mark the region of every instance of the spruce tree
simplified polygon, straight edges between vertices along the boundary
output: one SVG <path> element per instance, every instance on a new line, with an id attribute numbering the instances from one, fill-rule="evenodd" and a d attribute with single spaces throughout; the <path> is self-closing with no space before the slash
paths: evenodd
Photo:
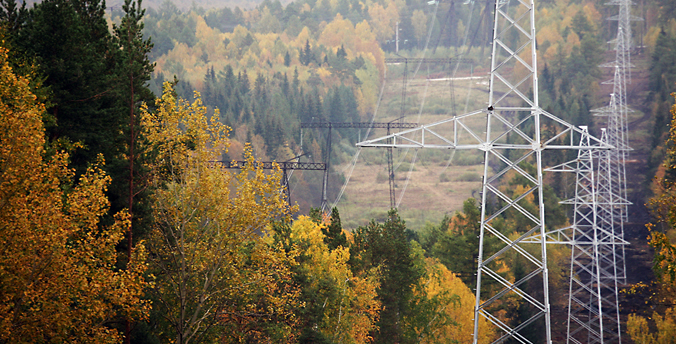
<path id="1" fill-rule="evenodd" d="M 417 337 L 408 324 L 408 317 L 412 316 L 410 304 L 414 296 L 413 287 L 424 273 L 415 266 L 410 243 L 408 239 L 410 232 L 395 210 L 391 210 L 388 214 L 388 219 L 384 224 L 379 224 L 373 221 L 365 227 L 360 227 L 355 231 L 353 244 L 350 248 L 351 266 L 356 276 L 364 273 L 374 268 L 379 268 L 381 272 L 381 284 L 377 291 L 379 300 L 382 304 L 382 308 L 376 329 L 373 334 L 373 342 L 377 344 L 402 343 L 416 343 Z"/>
<path id="2" fill-rule="evenodd" d="M 128 117 L 116 110 L 115 46 L 104 16 L 104 3 L 97 1 L 46 0 L 36 4 L 30 11 L 25 24 L 19 32 L 17 42 L 19 49 L 40 66 L 40 71 L 46 78 L 44 84 L 51 92 L 46 114 L 53 119 L 47 123 L 46 134 L 50 140 L 65 143 L 78 143 L 83 147 L 71 153 L 72 165 L 78 174 L 83 173 L 89 163 L 94 161 L 100 152 L 109 163 L 122 153 L 126 145 L 123 131 L 128 122 Z"/>
<path id="3" fill-rule="evenodd" d="M 322 229 L 322 232 L 325 236 L 324 241 L 331 250 L 333 250 L 341 246 L 344 247 L 348 247 L 347 239 L 343 231 L 338 210 L 335 206 L 331 212 L 330 221 L 329 225 L 325 228 Z"/>

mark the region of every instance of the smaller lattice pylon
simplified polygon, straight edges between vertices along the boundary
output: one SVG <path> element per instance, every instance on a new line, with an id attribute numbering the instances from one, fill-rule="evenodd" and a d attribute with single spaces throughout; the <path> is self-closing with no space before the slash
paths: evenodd
<path id="1" fill-rule="evenodd" d="M 291 161 L 280 162 L 272 161 L 254 161 L 255 166 L 267 170 L 272 170 L 278 168 L 283 172 L 282 180 L 282 186 L 284 190 L 284 195 L 288 205 L 291 206 L 289 182 L 289 176 L 287 171 L 300 170 L 323 171 L 327 170 L 326 164 L 322 163 Z M 248 165 L 249 161 L 241 161 L 234 160 L 230 161 L 219 161 L 217 162 L 223 164 L 225 168 L 236 169 L 241 169 Z M 300 157 L 296 157 L 290 160 L 298 159 Z"/>
<path id="2" fill-rule="evenodd" d="M 406 123 L 394 121 L 390 122 L 301 122 L 300 129 L 312 128 L 319 129 L 328 129 L 327 142 L 327 153 L 325 157 L 325 162 L 326 168 L 324 174 L 323 182 L 322 203 L 321 208 L 325 213 L 328 209 L 327 191 L 330 162 L 330 156 L 332 145 L 332 129 L 336 128 L 371 129 L 387 129 L 388 136 L 391 129 L 409 129 L 419 127 L 418 123 Z M 394 173 L 393 165 L 392 150 L 387 151 L 389 186 L 389 191 L 391 208 L 395 208 Z"/>

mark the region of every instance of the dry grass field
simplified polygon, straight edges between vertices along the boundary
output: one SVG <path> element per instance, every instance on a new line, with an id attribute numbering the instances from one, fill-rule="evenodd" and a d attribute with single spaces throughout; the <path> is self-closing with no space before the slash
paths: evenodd
<path id="1" fill-rule="evenodd" d="M 462 208 L 463 201 L 471 197 L 479 197 L 483 167 L 483 157 L 481 152 L 460 151 L 455 153 L 449 150 L 421 149 L 416 153 L 414 149 L 394 149 L 394 155 L 396 200 L 400 214 L 410 229 L 421 229 L 427 222 L 438 224 L 445 214 L 451 215 Z M 375 117 L 376 122 L 394 122 L 404 114 L 402 121 L 424 124 L 432 123 L 471 111 L 481 109 L 486 106 L 488 86 L 487 70 L 462 65 L 454 75 L 448 70 L 427 70 L 424 65 L 415 73 L 416 66 L 409 66 L 405 105 L 402 112 L 403 66 L 390 66 L 383 95 Z M 365 225 L 372 219 L 385 221 L 390 202 L 386 150 L 381 148 L 363 148 L 350 176 L 352 156 L 347 153 L 341 158 L 344 163 L 336 167 L 336 171 L 350 178 L 338 205 L 343 225 L 349 228 Z M 386 135 L 386 131 L 381 129 L 368 133 L 369 140 Z M 438 134 L 450 133 L 450 127 L 439 126 Z M 484 130 L 480 127 L 485 122 L 477 117 L 475 130 Z M 364 131 L 360 137 L 367 135 Z"/>
<path id="2" fill-rule="evenodd" d="M 443 218 L 444 214 L 451 214 L 461 209 L 464 201 L 473 195 L 477 198 L 480 188 L 483 165 L 457 166 L 452 164 L 447 167 L 447 160 L 440 163 L 425 163 L 419 160 L 410 171 L 410 162 L 401 162 L 399 171 L 395 175 L 395 192 L 397 201 L 401 200 L 398 208 L 400 214 L 410 228 L 415 230 L 423 227 L 426 222 L 437 223 Z M 343 225 L 348 228 L 354 228 L 358 226 L 367 224 L 370 219 L 384 220 L 390 206 L 389 191 L 389 184 L 386 164 L 372 164 L 368 165 L 361 161 L 355 167 L 344 195 L 338 205 Z M 348 167 L 342 164 L 339 169 Z M 410 150 L 409 155 L 414 154 Z"/>

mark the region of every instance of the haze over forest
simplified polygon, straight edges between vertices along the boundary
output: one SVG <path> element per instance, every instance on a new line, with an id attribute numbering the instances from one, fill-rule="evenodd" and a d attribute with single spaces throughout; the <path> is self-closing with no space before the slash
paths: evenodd
<path id="1" fill-rule="evenodd" d="M 387 150 L 356 148 L 356 142 L 386 135 L 386 129 L 346 128 L 327 128 L 301 128 L 301 123 L 428 123 L 487 107 L 493 9 L 490 1 L 332 0 L 261 1 L 154 1 L 45 0 L 23 7 L 13 0 L 0 0 L 0 251 L 0 342 L 177 343 L 473 343 L 474 306 L 502 290 L 499 283 L 486 282 L 476 294 L 481 213 L 480 196 L 484 155 L 468 151 L 396 149 L 393 155 L 395 195 L 390 199 Z M 629 213 L 624 229 L 627 241 L 627 280 L 619 287 L 622 340 L 637 343 L 674 342 L 676 269 L 675 132 L 670 124 L 676 116 L 676 2 L 672 0 L 638 0 L 631 13 L 644 20 L 632 22 L 632 71 L 627 93 L 630 147 L 627 162 Z M 604 5 L 607 0 L 540 0 L 535 4 L 540 107 L 570 123 L 588 126 L 597 137 L 608 120 L 591 112 L 609 103 L 613 70 L 599 66 L 613 58 L 617 7 Z M 505 238 L 518 238 L 529 229 L 517 212 L 505 211 L 490 221 L 494 235 L 487 235 L 482 247 L 497 278 L 512 283 L 527 279 L 532 257 L 545 256 L 536 247 L 521 243 L 522 255 L 504 251 Z M 565 342 L 571 251 L 566 245 L 551 245 L 546 249 L 553 343 Z M 520 333 L 531 343 L 545 342 L 545 320 L 527 321 L 539 312 L 514 291 L 492 306 L 497 319 L 511 327 L 529 323 Z M 575 193 L 575 179 L 567 174 L 546 172 L 543 192 L 548 229 L 570 226 L 572 209 L 562 202 Z M 281 169 L 265 169 L 255 161 L 297 161 L 330 164 L 327 183 L 328 207 L 322 212 L 322 171 L 290 170 L 287 190 Z M 528 178 L 513 172 L 497 188 L 513 199 L 532 186 Z M 491 343 L 504 333 L 481 316 L 477 343 Z M 558 151 L 542 155 L 544 163 L 551 167 L 574 158 L 576 153 Z M 520 284 L 519 290 L 541 299 L 543 279 Z M 518 199 L 525 212 L 538 213 L 537 195 Z M 413 63 L 412 58 L 456 58 L 450 63 Z M 526 158 L 518 166 L 531 175 L 536 167 Z M 513 0 L 505 10 L 516 18 L 519 8 Z M 514 35 L 504 39 L 517 46 L 522 38 Z M 498 199 L 486 206 L 500 209 Z M 516 77 L 527 72 L 514 67 Z M 291 207 L 284 197 L 290 191 Z"/>

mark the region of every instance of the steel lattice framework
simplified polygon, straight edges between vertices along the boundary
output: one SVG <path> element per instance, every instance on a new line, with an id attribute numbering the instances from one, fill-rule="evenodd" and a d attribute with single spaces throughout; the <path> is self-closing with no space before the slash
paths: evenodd
<path id="1" fill-rule="evenodd" d="M 273 170 L 279 168 L 282 172 L 282 186 L 284 190 L 284 195 L 287 205 L 291 208 L 291 190 L 289 184 L 289 176 L 288 171 L 300 170 L 321 171 L 327 171 L 327 164 L 323 163 L 319 163 L 294 161 L 277 162 L 275 161 L 265 161 L 259 162 L 254 162 L 255 168 L 261 168 L 267 170 Z M 226 168 L 233 169 L 243 169 L 249 166 L 250 161 L 235 160 L 230 161 L 217 161 Z M 325 188 L 322 193 L 325 194 Z"/>
<path id="2" fill-rule="evenodd" d="M 598 340 L 588 340 L 587 343 L 621 343 L 621 331 L 619 313 L 618 283 L 623 260 L 623 248 L 625 243 L 621 233 L 617 227 L 616 217 L 617 195 L 617 189 L 613 183 L 613 170 L 615 163 L 616 149 L 594 151 L 598 162 L 596 195 L 597 227 L 597 235 L 599 260 L 598 265 L 599 272 L 593 283 L 599 286 L 600 307 L 598 316 L 603 320 L 603 327 Z M 602 135 L 602 140 L 610 141 L 610 132 L 606 130 Z M 569 332 L 569 340 L 576 335 L 573 332 Z"/>
<path id="3" fill-rule="evenodd" d="M 607 319 L 607 310 L 608 286 L 598 281 L 606 282 L 609 276 L 614 282 L 614 275 L 603 274 L 608 265 L 603 255 L 602 245 L 615 242 L 613 233 L 602 231 L 597 222 L 598 199 L 597 182 L 595 175 L 593 151 L 580 149 L 575 160 L 573 160 L 548 169 L 546 171 L 576 173 L 574 198 L 560 202 L 574 206 L 571 226 L 547 232 L 547 243 L 571 245 L 571 256 L 567 332 L 567 343 L 602 343 L 609 330 L 612 337 L 615 333 L 611 328 L 617 328 L 615 318 Z M 589 136 L 583 136 L 579 146 L 590 146 Z M 539 235 L 527 239 L 530 243 L 539 240 Z M 610 296 L 617 295 L 612 293 L 616 284 L 611 284 Z M 603 129 L 602 140 L 606 140 L 606 133 Z M 588 127 L 580 127 L 586 132 Z M 607 149 L 598 153 L 608 153 Z"/>
<path id="4" fill-rule="evenodd" d="M 563 230 L 570 230 L 571 256 L 567 332 L 567 343 L 602 342 L 604 328 L 602 293 L 604 289 L 603 285 L 599 283 L 601 270 L 599 243 L 600 233 L 597 224 L 597 197 L 592 150 L 579 150 L 577 159 L 548 170 L 556 172 L 576 172 L 575 197 L 561 203 L 572 204 L 574 208 L 572 226 Z M 588 139 L 584 137 L 579 145 L 589 145 Z"/>
<path id="5" fill-rule="evenodd" d="M 627 115 L 630 110 L 626 104 L 626 65 L 622 62 L 628 53 L 623 47 L 624 36 L 621 27 L 618 31 L 617 42 L 616 60 L 603 66 L 614 65 L 614 75 L 613 79 L 603 84 L 613 84 L 613 92 L 608 106 L 593 110 L 597 115 L 607 117 L 607 134 L 608 140 L 615 148 L 611 150 L 609 163 L 610 177 L 607 182 L 611 185 L 607 186 L 614 194 L 613 199 L 614 203 L 605 205 L 611 209 L 605 212 L 608 217 L 607 221 L 616 223 L 617 236 L 624 238 L 624 224 L 627 220 L 629 203 L 627 198 L 625 161 L 627 151 L 631 149 L 628 144 L 627 131 Z M 624 261 L 624 250 L 622 246 L 619 253 L 618 279 L 624 281 L 626 277 L 626 265 Z"/>
<path id="6" fill-rule="evenodd" d="M 624 243 L 615 233 L 612 217 L 605 213 L 613 209 L 607 205 L 613 203 L 614 192 L 610 188 L 612 151 L 607 149 L 580 150 L 575 160 L 547 169 L 553 172 L 576 172 L 574 197 L 560 203 L 573 205 L 572 225 L 567 227 L 548 232 L 546 240 L 551 244 L 571 244 L 571 257 L 569 289 L 567 332 L 567 343 L 620 343 L 620 323 L 617 293 L 617 248 Z M 606 142 L 608 138 L 606 129 L 602 129 L 601 141 Z M 588 145 L 589 141 L 583 137 L 580 146 Z M 536 236 L 526 240 L 531 242 L 540 238 Z M 597 170 L 593 161 L 598 163 Z"/>
<path id="7" fill-rule="evenodd" d="M 480 239 L 478 261 L 474 332 L 474 343 L 478 342 L 479 334 L 487 329 L 479 328 L 479 318 L 486 318 L 498 331 L 497 343 L 511 339 L 521 343 L 533 343 L 526 333 L 532 330 L 545 330 L 546 343 L 551 343 L 551 328 L 544 210 L 542 151 L 549 149 L 577 149 L 610 148 L 607 144 L 540 108 L 538 97 L 537 62 L 535 36 L 534 0 L 518 0 L 515 5 L 505 1 L 496 1 L 495 10 L 488 103 L 486 108 L 373 140 L 361 142 L 359 146 L 405 148 L 478 149 L 484 152 L 484 177 L 482 182 Z M 507 321 L 499 310 L 506 302 L 520 301 L 526 317 L 519 323 Z M 514 281 L 508 280 L 500 272 L 507 257 L 518 257 L 513 261 L 520 261 L 523 274 Z M 517 235 L 504 234 L 504 215 L 508 215 L 518 223 Z M 503 186 L 516 175 L 525 181 L 526 187 L 506 190 Z M 525 243 L 535 235 L 541 238 L 535 243 Z M 583 137 L 588 137 L 589 144 L 580 145 Z M 498 245 L 484 245 L 488 240 L 495 241 Z"/>

